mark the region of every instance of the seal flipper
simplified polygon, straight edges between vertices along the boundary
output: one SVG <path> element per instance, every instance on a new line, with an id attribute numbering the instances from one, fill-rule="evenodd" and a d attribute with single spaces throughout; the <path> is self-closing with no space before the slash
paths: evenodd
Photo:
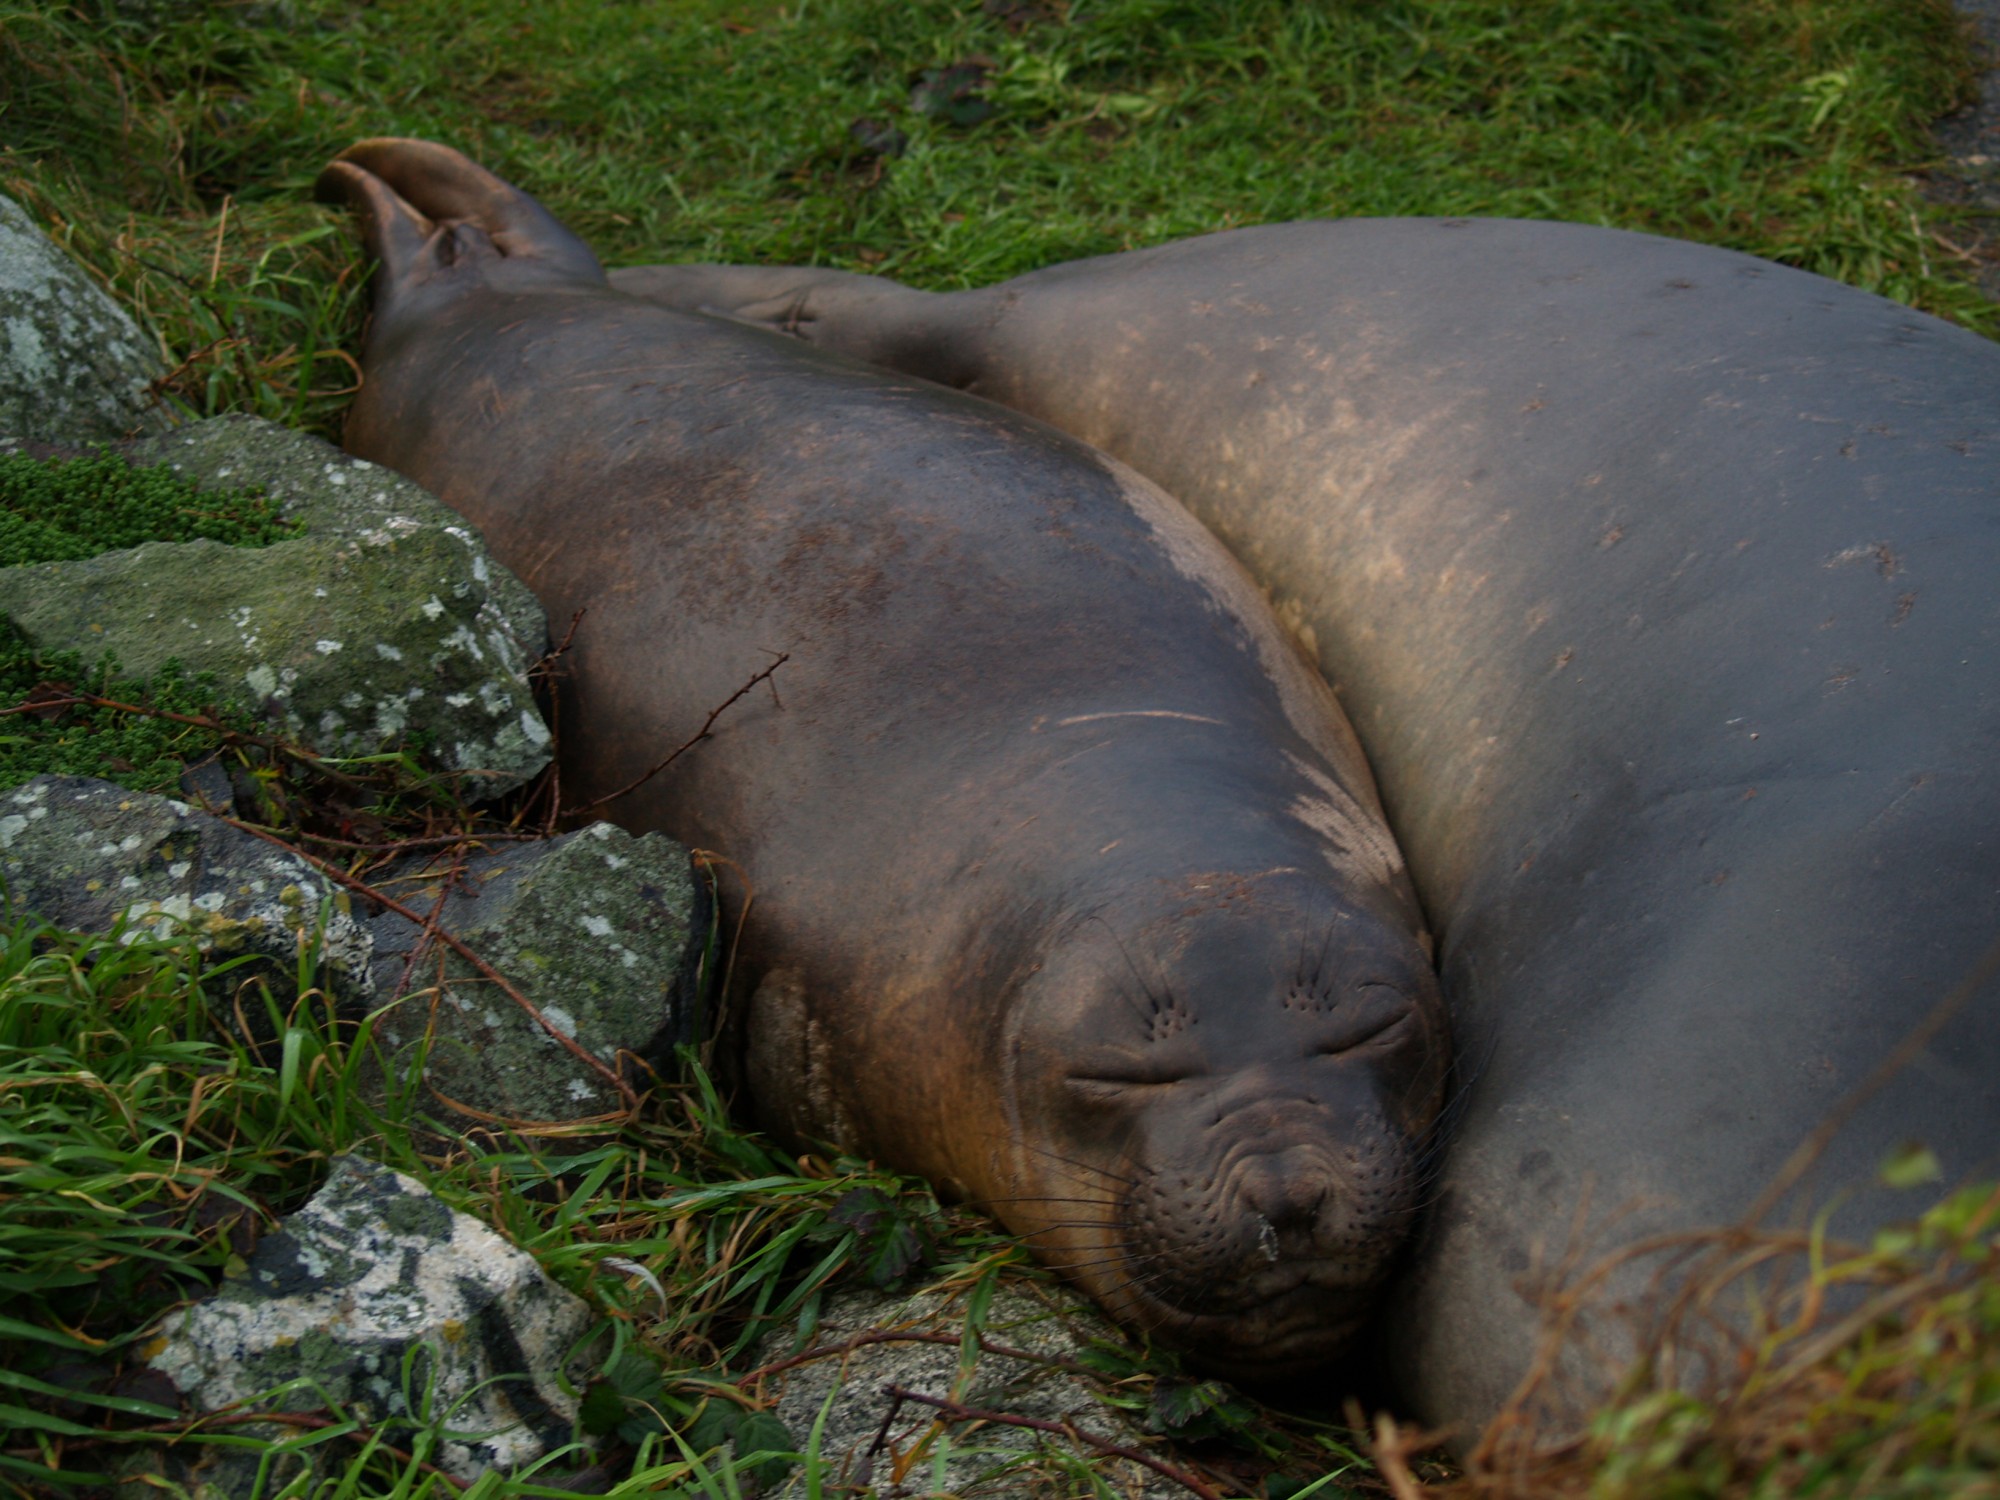
<path id="1" fill-rule="evenodd" d="M 449 148 L 418 140 L 379 138 L 359 142 L 323 170 L 314 187 L 320 201 L 346 204 L 360 213 L 365 244 L 381 266 L 374 287 L 374 317 L 368 340 L 373 351 L 422 328 L 447 306 L 477 292 L 560 288 L 602 291 L 603 270 L 589 249 L 530 197 Z"/>
<path id="2" fill-rule="evenodd" d="M 607 277 L 614 288 L 662 306 L 723 317 L 774 328 L 813 341 L 811 326 L 826 308 L 845 310 L 896 297 L 929 297 L 884 277 L 810 267 L 786 266 L 780 267 L 693 263 L 623 267 L 611 270 Z"/>
<path id="3" fill-rule="evenodd" d="M 703 264 L 621 267 L 608 274 L 613 288 L 658 305 L 765 327 L 860 360 L 958 388 L 967 388 L 976 378 L 975 362 L 963 354 L 962 339 L 979 327 L 984 292 L 934 293 L 908 287 L 886 277 L 810 267 L 753 267 Z"/>
<path id="4" fill-rule="evenodd" d="M 370 138 L 349 147 L 320 177 L 322 197 L 329 181 L 343 165 L 357 167 L 381 180 L 404 202 L 437 223 L 465 223 L 479 226 L 506 260 L 538 262 L 573 279 L 602 285 L 604 270 L 590 249 L 536 200 L 453 149 L 434 142 L 403 138 Z"/>
<path id="5" fill-rule="evenodd" d="M 341 159 L 322 170 L 315 184 L 315 196 L 321 202 L 345 204 L 361 213 L 364 246 L 392 282 L 407 279 L 418 265 L 437 227 L 372 173 Z"/>

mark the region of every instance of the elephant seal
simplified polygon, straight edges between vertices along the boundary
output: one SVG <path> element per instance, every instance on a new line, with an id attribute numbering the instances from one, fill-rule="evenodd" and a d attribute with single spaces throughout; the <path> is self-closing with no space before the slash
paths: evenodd
<path id="1" fill-rule="evenodd" d="M 738 325 L 662 309 L 609 288 L 592 254 L 533 200 L 443 146 L 374 139 L 327 168 L 319 191 L 357 207 L 380 272 L 348 448 L 418 480 L 464 514 L 560 621 L 580 612 L 560 716 L 562 792 L 634 829 L 660 829 L 739 861 L 755 893 L 738 966 L 750 979 L 747 1074 L 764 1123 L 794 1143 L 829 1142 L 926 1177 L 991 1211 L 1122 1320 L 1242 1377 L 1278 1375 L 1328 1358 L 1367 1312 L 1415 1209 L 1450 1053 L 1418 909 L 1358 747 L 1333 698 L 1225 550 L 1147 482 L 1040 423 Z M 785 664 L 664 775 L 642 777 L 780 652 Z"/>
<path id="2" fill-rule="evenodd" d="M 1469 1429 L 1506 1402 L 1538 1339 L 1530 1266 L 1560 1259 L 1576 1221 L 1640 1207 L 1590 1244 L 1737 1219 L 1801 1141 L 1971 968 L 2000 931 L 2000 348 L 1879 297 L 1738 253 L 1632 233 L 1559 223 L 1412 219 L 1270 225 L 1056 267 L 979 291 L 936 296 L 828 271 L 662 267 L 612 273 L 614 286 L 784 325 L 808 340 L 992 397 L 1121 456 L 1208 522 L 1311 640 L 1360 732 L 1434 929 L 1469 1091 L 1412 1272 L 1397 1289 L 1392 1357 L 1422 1419 Z M 1950 1178 L 1993 1169 L 2000 1132 L 2000 1023 L 1986 990 L 1836 1136 L 1810 1185 L 1851 1192 L 1834 1226 L 1860 1232 L 1913 1207 L 1872 1184 L 1878 1162 L 1899 1141 L 1926 1141 Z"/>

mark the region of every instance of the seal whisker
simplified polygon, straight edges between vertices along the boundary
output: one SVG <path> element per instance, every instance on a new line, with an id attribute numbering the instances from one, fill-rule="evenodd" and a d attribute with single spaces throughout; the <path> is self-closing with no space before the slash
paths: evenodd
<path id="1" fill-rule="evenodd" d="M 1428 1191 L 1441 1172 L 1448 1147 L 1470 1104 L 1474 1086 L 1497 1050 L 1498 1034 L 1489 1039 L 1478 1061 L 1468 1067 L 1461 1057 L 1454 1066 L 1455 1080 L 1417 1154 L 1414 1165 L 1425 1207 L 1433 1200 Z"/>
<path id="2" fill-rule="evenodd" d="M 1114 1265 L 1130 1270 L 1146 1263 L 1159 1261 L 1164 1257 L 1156 1254 L 1143 1257 L 1136 1257 L 1129 1255 L 1116 1255 L 1090 1261 L 1053 1265 L 1052 1268 L 1067 1274 L 1074 1274 Z"/>
<path id="3" fill-rule="evenodd" d="M 1121 1177 L 1107 1169 L 1075 1159 L 1030 1143 L 1023 1143 L 1035 1154 L 1070 1167 L 1091 1173 L 1129 1188 L 1133 1185 L 1132 1179 Z"/>
<path id="4" fill-rule="evenodd" d="M 1124 1253 L 1130 1253 L 1133 1248 L 1130 1242 L 1124 1239 L 1106 1241 L 1098 1245 L 1073 1249 L 1061 1246 L 1041 1247 L 1049 1255 L 1069 1255 L 1095 1253 L 1100 1250 L 1117 1250 Z M 1086 1225 L 1082 1228 L 1104 1228 L 1112 1226 L 1100 1225 Z M 1048 1231 L 1036 1230 L 1037 1236 Z M 1148 1259 L 1153 1256 L 1155 1252 L 1147 1252 Z"/>
<path id="5" fill-rule="evenodd" d="M 1039 1234 L 1060 1229 L 1103 1229 L 1117 1227 L 1115 1220 L 1058 1220 L 1046 1221 L 1032 1232 Z"/>
<path id="6" fill-rule="evenodd" d="M 1161 993 L 1156 993 L 1140 972 L 1124 942 L 1101 915 L 1093 913 L 1090 920 L 1102 926 L 1119 950 L 1141 991 L 1151 1006 L 1151 1013 L 1139 1013 L 1142 1020 L 1152 1021 L 1166 1011 L 1172 1009 L 1174 1002 L 1173 996 L 1162 981 Z"/>
<path id="7" fill-rule="evenodd" d="M 1110 1309 L 1119 1321 L 1137 1327 L 1142 1334 L 1149 1336 L 1166 1321 L 1165 1305 L 1149 1305 L 1146 1294 L 1141 1290 L 1152 1273 L 1128 1279 L 1116 1289 L 1120 1296 L 1118 1306 Z M 1164 1304 L 1165 1299 L 1154 1296 L 1153 1304 Z"/>
<path id="8" fill-rule="evenodd" d="M 1329 912 L 1324 936 L 1313 979 L 1316 988 L 1324 984 L 1330 964 L 1331 949 L 1338 926 L 1338 914 Z"/>

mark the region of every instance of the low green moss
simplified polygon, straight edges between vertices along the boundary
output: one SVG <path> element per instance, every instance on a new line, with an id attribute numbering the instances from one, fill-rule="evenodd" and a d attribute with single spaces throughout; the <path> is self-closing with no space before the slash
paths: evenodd
<path id="1" fill-rule="evenodd" d="M 270 500 L 254 492 L 205 493 L 169 467 L 134 468 L 110 453 L 55 461 L 14 454 L 0 457 L 0 567 L 80 559 L 153 541 L 175 542 L 206 539 L 233 545 L 263 546 L 301 534 L 302 528 L 283 520 Z"/>
<path id="2" fill-rule="evenodd" d="M 0 619 L 0 790 L 12 788 L 42 773 L 98 777 L 142 791 L 173 793 L 184 767 L 219 750 L 225 733 L 182 720 L 215 716 L 238 727 L 249 728 L 252 720 L 241 707 L 220 704 L 212 674 L 189 675 L 174 661 L 145 681 L 120 680 L 116 660 L 108 654 L 93 665 L 75 652 L 39 652 L 9 623 Z M 97 697 L 149 711 L 140 712 L 77 701 Z"/>
<path id="3" fill-rule="evenodd" d="M 110 654 L 92 664 L 77 652 L 37 650 L 5 619 L 0 623 L 0 790 L 46 773 L 100 777 L 143 791 L 172 792 L 185 765 L 218 751 L 225 734 L 185 719 L 213 719 L 248 730 L 255 721 L 242 706 L 221 701 L 212 674 L 190 674 L 172 660 L 146 680 L 123 677 Z M 272 502 L 254 491 L 205 493 L 170 467 L 134 468 L 111 453 L 69 459 L 43 460 L 16 453 L 0 457 L 0 566 L 76 560 L 153 541 L 211 540 L 231 545 L 263 546 L 298 535 L 302 528 L 281 518 Z M 147 710 L 142 712 L 75 701 L 97 697 Z"/>

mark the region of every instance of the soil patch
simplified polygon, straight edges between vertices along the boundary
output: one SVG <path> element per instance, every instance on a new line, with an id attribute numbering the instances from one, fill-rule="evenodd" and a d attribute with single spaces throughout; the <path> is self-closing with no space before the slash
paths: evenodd
<path id="1" fill-rule="evenodd" d="M 1936 203 L 1967 207 L 1970 216 L 1940 238 L 1946 250 L 1963 254 L 1963 271 L 1990 299 L 2000 301 L 2000 0 L 1958 0 L 1957 8 L 1977 31 L 1984 67 L 1978 101 L 1938 120 L 1933 131 L 1946 163 L 1922 176 L 1923 193 Z"/>

